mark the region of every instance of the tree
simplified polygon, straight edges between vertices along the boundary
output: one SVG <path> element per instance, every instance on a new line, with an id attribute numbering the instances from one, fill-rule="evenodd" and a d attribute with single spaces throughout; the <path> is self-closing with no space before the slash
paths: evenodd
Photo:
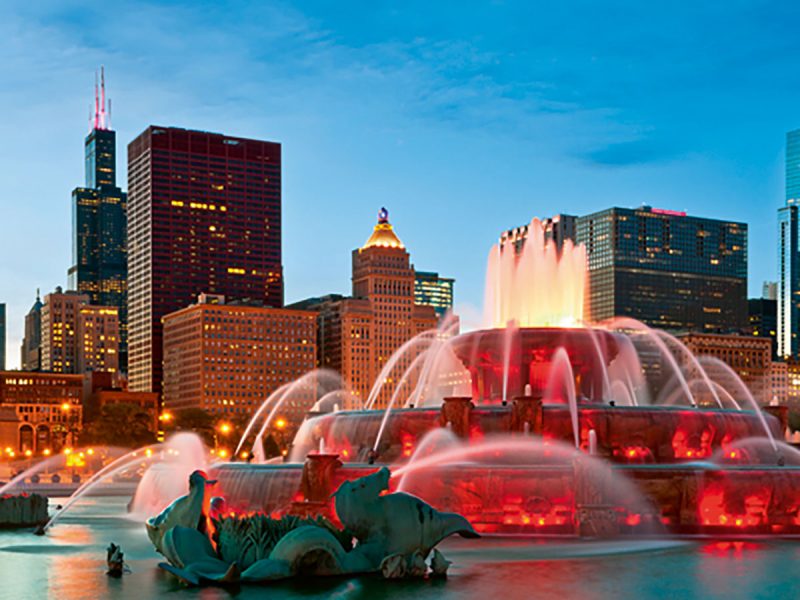
<path id="1" fill-rule="evenodd" d="M 213 448 L 215 440 L 215 417 L 211 414 L 200 408 L 189 408 L 175 412 L 174 425 L 175 430 L 191 431 L 200 436 L 206 445 Z"/>
<path id="2" fill-rule="evenodd" d="M 152 428 L 152 416 L 139 406 L 131 403 L 115 403 L 103 406 L 99 414 L 88 425 L 81 436 L 82 442 L 100 445 L 130 447 L 134 448 L 156 442 L 156 436 Z"/>

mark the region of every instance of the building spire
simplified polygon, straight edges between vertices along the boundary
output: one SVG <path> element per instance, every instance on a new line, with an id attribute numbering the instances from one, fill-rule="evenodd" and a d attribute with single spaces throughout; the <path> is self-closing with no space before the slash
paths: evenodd
<path id="1" fill-rule="evenodd" d="M 110 116 L 110 100 L 108 107 L 108 114 L 106 110 L 105 83 L 104 82 L 104 66 L 101 65 L 99 84 L 98 86 L 98 75 L 96 70 L 95 75 L 95 98 L 94 113 L 92 129 L 97 130 L 106 130 L 110 128 L 110 119 L 107 117 Z"/>

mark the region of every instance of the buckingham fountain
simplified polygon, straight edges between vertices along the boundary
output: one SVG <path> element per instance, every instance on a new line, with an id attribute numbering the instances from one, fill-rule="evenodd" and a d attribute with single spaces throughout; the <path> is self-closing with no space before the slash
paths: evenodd
<path id="1" fill-rule="evenodd" d="M 313 575 L 349 575 L 377 572 L 388 578 L 443 575 L 450 563 L 435 546 L 453 534 L 479 539 L 444 543 L 449 557 L 478 565 L 494 556 L 517 556 L 503 544 L 520 544 L 540 558 L 604 544 L 611 553 L 647 544 L 695 544 L 690 540 L 713 540 L 712 552 L 741 551 L 743 541 L 800 537 L 800 452 L 785 441 L 788 417 L 785 406 L 761 406 L 735 372 L 716 358 L 692 355 L 676 337 L 626 318 L 596 324 L 584 321 L 588 266 L 584 248 L 567 242 L 558 250 L 535 219 L 523 243 L 493 247 L 488 256 L 484 327 L 458 335 L 454 317 L 406 342 L 385 364 L 366 400 L 359 399 L 336 374 L 319 369 L 281 387 L 256 410 L 233 456 L 250 455 L 250 462 L 208 462 L 208 454 L 194 434 L 176 434 L 173 439 L 117 457 L 82 486 L 39 532 L 71 519 L 66 512 L 105 480 L 131 469 L 145 469 L 129 509 L 135 521 L 147 520 L 147 537 L 167 561 L 160 565 L 186 583 L 269 581 Z M 286 402 L 310 402 L 287 457 L 264 457 L 263 439 Z M 675 559 L 691 565 L 694 559 L 691 553 Z M 559 586 L 579 585 L 569 576 Z"/>
<path id="2" fill-rule="evenodd" d="M 720 360 L 692 355 L 676 338 L 627 318 L 592 325 L 583 321 L 587 273 L 585 250 L 568 242 L 559 250 L 546 238 L 539 220 L 534 220 L 522 245 L 492 248 L 487 262 L 485 328 L 455 336 L 452 320 L 410 341 L 385 366 L 368 398 L 358 409 L 344 410 L 352 393 L 327 384 L 330 374 L 317 373 L 296 384 L 306 394 L 309 385 L 318 386 L 317 401 L 296 435 L 288 460 L 264 459 L 258 450 L 270 420 L 293 393 L 291 385 L 268 399 L 254 417 L 239 448 L 253 441 L 256 461 L 210 464 L 208 476 L 216 481 L 217 510 L 228 516 L 321 517 L 339 523 L 333 497 L 342 486 L 388 468 L 387 490 L 414 495 L 437 510 L 462 514 L 477 533 L 586 538 L 629 536 L 795 536 L 800 534 L 800 452 L 783 441 L 788 419 L 784 407 L 760 407 L 739 377 Z M 153 477 L 145 478 L 141 495 L 160 497 Z M 390 396 L 388 407 L 376 408 L 376 398 Z"/>

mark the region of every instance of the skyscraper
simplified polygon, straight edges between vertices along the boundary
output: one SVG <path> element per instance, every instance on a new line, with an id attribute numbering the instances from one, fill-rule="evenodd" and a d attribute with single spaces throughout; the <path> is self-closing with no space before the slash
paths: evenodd
<path id="1" fill-rule="evenodd" d="M 231 137 L 219 134 L 151 125 L 128 146 L 129 207 L 128 235 L 129 315 L 129 384 L 131 391 L 162 391 L 162 316 L 190 305 L 200 293 L 221 294 L 232 300 L 250 298 L 278 308 L 283 305 L 283 285 L 281 256 L 281 147 L 279 143 Z"/>
<path id="2" fill-rule="evenodd" d="M 450 278 L 440 277 L 438 273 L 421 271 L 415 271 L 415 281 L 414 292 L 416 305 L 428 305 L 433 307 L 439 319 L 442 319 L 448 311 L 452 309 L 454 296 L 454 279 Z"/>
<path id="3" fill-rule="evenodd" d="M 319 312 L 318 344 L 319 366 L 339 372 L 357 396 L 366 401 L 372 387 L 385 364 L 401 346 L 423 331 L 435 329 L 437 325 L 437 316 L 432 306 L 415 303 L 415 272 L 407 250 L 388 221 L 388 210 L 381 208 L 373 232 L 364 245 L 352 251 L 352 297 L 348 298 L 333 295 L 305 300 L 291 306 Z M 399 358 L 396 369 L 386 376 L 387 383 L 410 366 L 415 357 L 412 351 Z M 386 407 L 393 392 L 394 385 L 386 385 L 375 399 L 375 408 Z M 417 381 L 409 381 L 404 393 L 410 394 Z"/>
<path id="4" fill-rule="evenodd" d="M 671 330 L 714 331 L 738 330 L 745 327 L 748 321 L 747 304 L 747 225 L 742 223 L 694 217 L 681 212 L 643 206 L 637 209 L 613 208 L 578 218 L 576 241 L 585 245 L 588 259 L 589 279 L 589 318 L 598 322 L 617 316 L 632 317 L 650 326 Z"/>
<path id="5" fill-rule="evenodd" d="M 38 288 L 34 304 L 25 317 L 25 324 L 24 335 L 21 346 L 21 369 L 25 371 L 39 371 L 41 368 L 41 315 L 42 303 L 40 297 Z"/>
<path id="6" fill-rule="evenodd" d="M 0 370 L 5 370 L 6 366 L 6 303 L 0 303 Z"/>
<path id="7" fill-rule="evenodd" d="M 778 210 L 778 288 L 777 292 L 778 330 L 777 335 L 778 355 L 782 357 L 797 356 L 800 342 L 798 335 L 800 328 L 800 237 L 798 233 L 798 205 L 800 205 L 800 130 L 787 132 L 785 164 L 786 175 L 785 180 L 785 205 Z"/>
<path id="8" fill-rule="evenodd" d="M 127 310 L 126 295 L 127 264 L 126 253 L 126 195 L 116 184 L 116 152 L 115 133 L 110 127 L 110 107 L 106 110 L 104 74 L 101 69 L 100 87 L 95 86 L 94 116 L 90 124 L 90 131 L 85 140 L 85 187 L 76 188 L 72 193 L 72 244 L 73 266 L 68 270 L 69 288 L 87 294 L 92 304 L 117 307 L 120 319 L 120 368 L 126 371 L 127 355 L 126 314 Z"/>

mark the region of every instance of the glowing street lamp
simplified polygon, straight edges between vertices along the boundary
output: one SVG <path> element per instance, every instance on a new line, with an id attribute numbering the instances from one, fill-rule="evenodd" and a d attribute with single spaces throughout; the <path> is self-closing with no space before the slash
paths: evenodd
<path id="1" fill-rule="evenodd" d="M 281 430 L 285 429 L 288 423 L 287 422 L 284 418 L 280 417 L 276 420 L 275 425 L 275 427 L 280 430 Z"/>
<path id="2" fill-rule="evenodd" d="M 224 435 L 226 435 L 232 431 L 232 427 L 230 423 L 224 422 L 219 425 L 219 431 Z"/>
<path id="3" fill-rule="evenodd" d="M 71 407 L 71 406 L 68 402 L 64 402 L 63 404 L 62 402 L 61 409 L 64 411 L 69 411 Z"/>

